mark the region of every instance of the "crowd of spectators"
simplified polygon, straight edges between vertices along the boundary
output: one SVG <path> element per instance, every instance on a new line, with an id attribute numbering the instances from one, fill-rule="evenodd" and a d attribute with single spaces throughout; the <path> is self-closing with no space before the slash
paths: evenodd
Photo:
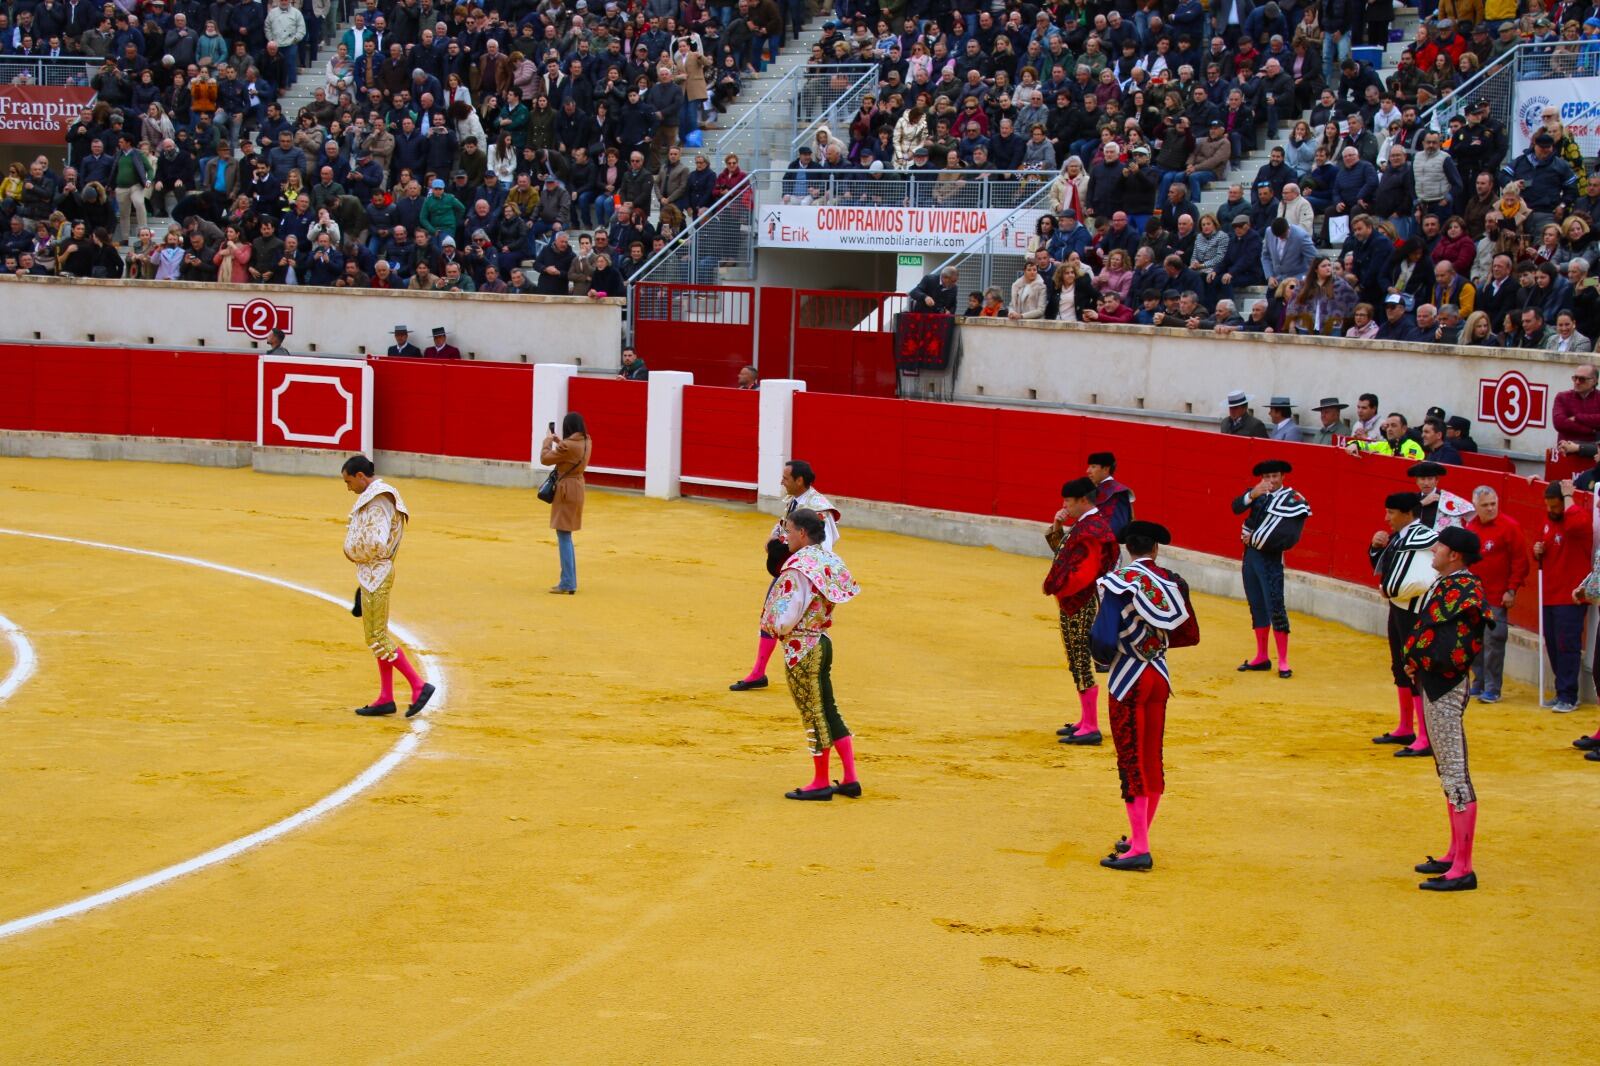
<path id="1" fill-rule="evenodd" d="M 1600 181 L 1553 106 L 1544 109 L 1528 150 L 1511 155 L 1509 133 L 1480 98 L 1438 131 L 1419 119 L 1432 104 L 1519 43 L 1569 41 L 1600 56 L 1600 19 L 1579 5 L 1527 6 L 1449 4 L 1428 13 L 1387 78 L 1349 51 L 1351 44 L 1387 44 L 1392 5 L 1322 2 L 1212 5 L 1162 3 L 1132 14 L 1038 11 L 1029 30 L 1020 11 L 969 16 L 953 34 L 922 30 L 912 39 L 854 30 L 859 54 L 886 54 L 880 95 L 864 102 L 848 136 L 790 167 L 811 169 L 806 189 L 833 188 L 840 170 L 929 170 L 923 184 L 1030 179 L 992 171 L 1029 167 L 1025 150 L 1055 173 L 1023 273 L 1008 287 L 966 293 L 962 313 L 975 316 L 1149 324 L 1196 330 L 1313 334 L 1586 351 L 1600 326 L 1600 290 L 1590 270 L 1600 259 L 1593 231 Z M 1211 182 L 1228 183 L 1224 202 L 1203 211 L 1197 204 Z M 1245 157 L 1285 132 L 1260 165 L 1246 165 Z M 957 312 L 958 295 L 946 290 L 934 302 Z M 919 288 L 936 293 L 950 284 L 930 276 Z"/>
<path id="2" fill-rule="evenodd" d="M 734 156 L 716 171 L 704 157 L 686 156 L 741 88 L 805 22 L 800 4 L 783 13 L 773 0 L 712 5 L 706 0 L 520 0 L 453 5 L 429 0 L 360 0 L 344 32 L 328 41 L 329 0 L 149 0 L 100 4 L 74 0 L 26 0 L 0 8 L 0 55 L 90 56 L 97 99 L 67 130 L 66 165 L 58 170 L 46 157 L 13 166 L 0 184 L 0 257 L 5 272 L 333 286 L 622 295 L 627 277 L 715 197 L 744 177 Z M 313 80 L 311 101 L 289 114 L 281 102 L 293 85 Z M 162 233 L 148 227 L 152 214 L 174 220 Z"/>
<path id="3" fill-rule="evenodd" d="M 799 149 L 781 190 L 796 200 L 838 193 L 873 202 L 945 202 L 975 181 L 1049 182 L 1049 196 L 1022 275 L 1006 290 L 967 294 L 966 313 L 1249 332 L 1293 332 L 1585 351 L 1600 331 L 1594 224 L 1600 181 L 1552 107 L 1528 150 L 1508 159 L 1509 135 L 1480 100 L 1438 131 L 1418 120 L 1427 108 L 1519 42 L 1600 49 L 1600 19 L 1576 4 L 1444 3 L 1426 16 L 1386 79 L 1350 47 L 1389 43 L 1393 4 L 1337 0 L 1091 2 L 1087 5 L 883 8 L 874 0 L 837 0 L 810 63 L 876 63 L 879 82 L 847 126 Z M 682 147 L 808 15 L 804 1 L 619 0 L 435 6 L 435 0 L 364 0 L 337 42 L 323 42 L 324 0 L 145 1 L 131 13 L 116 5 L 40 0 L 0 27 L 5 48 L 103 56 L 93 82 L 101 97 L 68 131 L 68 164 L 58 175 L 43 158 L 0 182 L 0 250 L 6 271 L 347 286 L 619 295 L 636 269 L 745 175 L 737 158 L 685 157 Z M 278 98 L 299 77 L 319 80 L 312 102 L 287 116 Z M 1285 131 L 1288 137 L 1250 174 L 1244 158 Z M 177 221 L 165 234 L 143 226 L 150 206 Z M 1222 204 L 1200 211 L 1206 186 L 1229 182 Z"/>

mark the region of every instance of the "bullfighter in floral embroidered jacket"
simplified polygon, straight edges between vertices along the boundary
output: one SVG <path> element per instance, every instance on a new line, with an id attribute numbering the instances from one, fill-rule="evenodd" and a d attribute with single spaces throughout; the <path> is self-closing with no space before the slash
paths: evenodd
<path id="1" fill-rule="evenodd" d="M 785 797 L 798 800 L 831 800 L 835 794 L 858 798 L 863 794 L 855 769 L 853 738 L 838 711 L 831 679 L 832 644 L 826 632 L 831 626 L 834 607 L 855 597 L 861 591 L 841 559 L 823 547 L 827 525 L 819 513 L 803 508 L 790 512 L 783 522 L 789 553 L 770 588 L 762 616 L 762 630 L 776 636 L 784 656 L 788 686 L 801 717 L 814 767 L 814 779 L 807 785 L 787 792 Z M 842 770 L 841 779 L 830 786 L 829 750 L 838 751 Z"/>
<path id="2" fill-rule="evenodd" d="M 1424 890 L 1453 891 L 1476 889 L 1477 881 L 1472 862 L 1477 803 L 1469 771 L 1464 722 L 1472 663 L 1482 650 L 1485 627 L 1493 624 L 1480 579 L 1468 570 L 1482 557 L 1478 535 L 1457 525 L 1440 530 L 1432 550 L 1434 567 L 1439 575 L 1420 602 L 1414 627 L 1405 644 L 1405 670 L 1422 688 L 1424 714 L 1438 774 L 1446 799 L 1451 831 L 1451 846 L 1441 859 L 1431 857 L 1415 867 L 1418 873 L 1434 874 L 1418 886 Z"/>

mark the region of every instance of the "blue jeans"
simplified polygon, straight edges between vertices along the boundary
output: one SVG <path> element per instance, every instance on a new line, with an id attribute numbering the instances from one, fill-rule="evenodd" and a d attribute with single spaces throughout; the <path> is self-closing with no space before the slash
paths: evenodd
<path id="1" fill-rule="evenodd" d="M 1324 34 L 1323 47 L 1323 79 L 1325 85 L 1334 85 L 1333 72 L 1338 65 L 1350 57 L 1351 42 L 1349 32 L 1340 33 L 1337 42 L 1333 31 Z"/>
<path id="2" fill-rule="evenodd" d="M 1203 184 L 1217 180 L 1215 173 L 1208 170 L 1197 170 L 1187 175 L 1187 182 L 1189 189 L 1191 201 L 1198 203 L 1201 197 Z"/>
<path id="3" fill-rule="evenodd" d="M 702 102 L 690 100 L 686 98 L 681 108 L 680 131 L 680 138 L 699 129 L 698 117 Z"/>
<path id="4" fill-rule="evenodd" d="M 1177 182 L 1183 182 L 1187 185 L 1187 176 L 1184 170 L 1166 170 L 1161 172 L 1161 176 L 1156 193 L 1155 204 L 1165 211 L 1170 204 L 1167 197 L 1170 186 Z"/>
<path id="5" fill-rule="evenodd" d="M 1553 673 L 1557 701 L 1576 704 L 1577 700 L 1587 606 L 1575 604 L 1548 605 L 1543 608 L 1546 650 Z"/>
<path id="6" fill-rule="evenodd" d="M 559 587 L 564 590 L 576 590 L 577 586 L 575 554 L 572 533 L 568 531 L 556 530 L 561 571 Z"/>

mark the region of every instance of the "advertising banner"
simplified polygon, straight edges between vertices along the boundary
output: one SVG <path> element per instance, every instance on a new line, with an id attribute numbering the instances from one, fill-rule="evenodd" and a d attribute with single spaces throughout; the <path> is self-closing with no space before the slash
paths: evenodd
<path id="1" fill-rule="evenodd" d="M 1025 211 L 1004 225 L 1013 212 L 1008 209 L 779 204 L 759 211 L 759 247 L 858 251 L 958 253 L 992 227 L 1003 226 L 992 240 L 990 254 L 1023 253 L 1042 211 Z"/>
<path id="2" fill-rule="evenodd" d="M 0 143 L 52 145 L 65 144 L 66 129 L 92 101 L 97 93 L 90 87 L 74 86 L 4 85 L 0 87 Z"/>
<path id="3" fill-rule="evenodd" d="M 1584 149 L 1586 155 L 1593 152 L 1600 137 L 1600 77 L 1580 77 L 1518 82 L 1516 86 L 1516 104 L 1510 131 L 1513 156 L 1529 149 L 1531 135 L 1541 125 L 1540 114 L 1548 106 L 1559 107 L 1561 120 L 1570 136 Z"/>

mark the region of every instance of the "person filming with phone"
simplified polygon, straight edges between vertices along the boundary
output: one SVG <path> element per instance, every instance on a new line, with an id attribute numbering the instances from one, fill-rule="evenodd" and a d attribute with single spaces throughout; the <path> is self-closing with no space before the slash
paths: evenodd
<path id="1" fill-rule="evenodd" d="M 583 416 L 575 411 L 564 415 L 560 437 L 556 433 L 555 422 L 550 422 L 540 450 L 540 464 L 553 469 L 554 493 L 548 501 L 551 505 L 550 527 L 556 531 L 560 564 L 560 581 L 549 589 L 549 593 L 571 595 L 577 591 L 576 568 L 573 533 L 581 529 L 585 492 L 584 474 L 592 453 L 592 446 Z"/>

